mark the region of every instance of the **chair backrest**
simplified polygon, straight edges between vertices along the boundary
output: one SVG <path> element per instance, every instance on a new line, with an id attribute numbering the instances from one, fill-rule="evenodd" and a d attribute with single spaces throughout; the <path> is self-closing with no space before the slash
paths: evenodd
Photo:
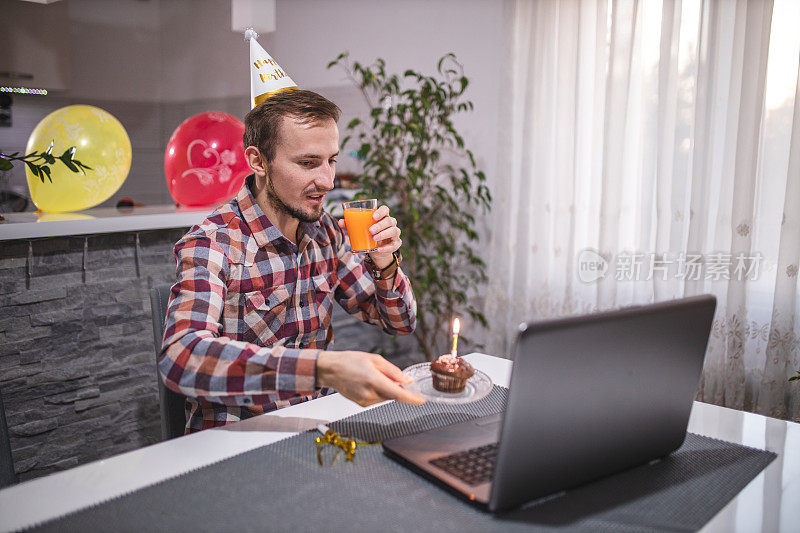
<path id="1" fill-rule="evenodd" d="M 162 438 L 166 440 L 184 435 L 186 421 L 185 408 L 186 398 L 165 387 L 159 371 L 156 367 L 161 416 Z M 171 287 L 167 285 L 153 287 L 150 292 L 155 353 L 157 359 L 161 349 L 164 333 L 166 313 Z"/>
<path id="2" fill-rule="evenodd" d="M 0 393 L 0 488 L 12 485 L 17 481 L 12 457 L 8 430 L 6 421 L 4 405 L 2 400 L 2 396 Z"/>

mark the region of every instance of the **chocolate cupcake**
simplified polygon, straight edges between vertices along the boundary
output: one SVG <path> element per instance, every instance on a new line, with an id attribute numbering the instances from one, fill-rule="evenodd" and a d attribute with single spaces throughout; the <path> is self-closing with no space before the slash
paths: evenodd
<path id="1" fill-rule="evenodd" d="M 442 392 L 451 393 L 459 393 L 463 391 L 469 378 L 474 375 L 474 369 L 470 364 L 461 358 L 455 357 L 450 354 L 444 354 L 431 363 L 430 368 L 432 376 L 432 381 L 434 389 Z"/>

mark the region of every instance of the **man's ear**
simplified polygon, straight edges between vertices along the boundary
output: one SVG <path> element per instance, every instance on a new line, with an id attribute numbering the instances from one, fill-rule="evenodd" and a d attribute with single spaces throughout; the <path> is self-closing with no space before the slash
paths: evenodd
<path id="1" fill-rule="evenodd" d="M 253 146 L 248 146 L 244 152 L 246 161 L 251 169 L 257 177 L 262 178 L 266 177 L 267 171 L 260 153 L 257 147 Z"/>

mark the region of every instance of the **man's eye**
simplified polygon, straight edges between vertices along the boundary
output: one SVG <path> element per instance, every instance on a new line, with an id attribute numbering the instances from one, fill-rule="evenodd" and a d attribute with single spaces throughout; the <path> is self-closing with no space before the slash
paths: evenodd
<path id="1" fill-rule="evenodd" d="M 300 164 L 302 166 L 311 167 L 313 163 L 310 161 L 300 161 L 299 165 Z"/>
<path id="2" fill-rule="evenodd" d="M 334 158 L 330 160 L 329 162 L 330 164 L 334 164 L 338 161 Z"/>

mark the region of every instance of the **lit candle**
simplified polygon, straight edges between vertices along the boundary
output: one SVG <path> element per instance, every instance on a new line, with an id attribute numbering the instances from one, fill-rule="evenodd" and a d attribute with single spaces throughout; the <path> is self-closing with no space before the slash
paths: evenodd
<path id="1" fill-rule="evenodd" d="M 452 330 L 453 332 L 453 336 L 451 354 L 453 358 L 457 357 L 457 346 L 458 336 L 460 329 L 460 323 L 459 318 L 455 318 L 453 322 Z"/>

